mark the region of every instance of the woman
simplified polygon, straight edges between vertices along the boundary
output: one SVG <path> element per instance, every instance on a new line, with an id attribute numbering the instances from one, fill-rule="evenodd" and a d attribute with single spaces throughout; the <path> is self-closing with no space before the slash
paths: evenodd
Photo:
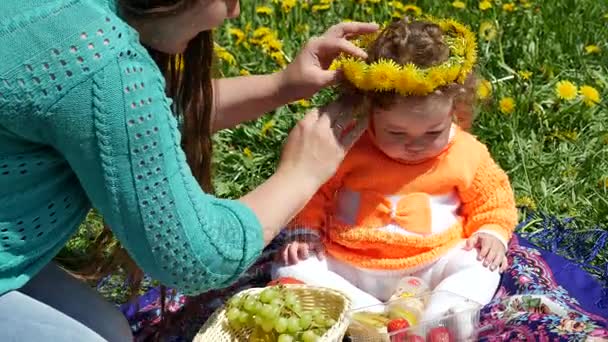
<path id="1" fill-rule="evenodd" d="M 210 77 L 212 43 L 210 30 L 240 13 L 238 0 L 102 0 L 38 1 L 4 0 L 0 6 L 0 59 L 0 245 L 0 332 L 4 340 L 123 341 L 132 339 L 128 325 L 112 305 L 50 263 L 82 221 L 92 205 L 100 211 L 124 247 L 143 270 L 161 282 L 192 294 L 229 285 L 254 261 L 263 248 L 333 172 L 365 124 L 364 119 L 342 139 L 337 139 L 349 119 L 337 117 L 342 104 L 332 104 L 322 113 L 314 109 L 290 132 L 276 173 L 258 188 L 238 200 L 223 200 L 204 193 L 209 191 L 210 133 L 255 118 L 272 108 L 310 95 L 336 81 L 337 74 L 324 69 L 340 51 L 365 57 L 365 53 L 352 45 L 343 37 L 377 30 L 376 25 L 355 23 L 335 25 L 319 38 L 311 40 L 288 68 L 276 74 L 219 80 L 212 83 Z M 183 72 L 178 72 L 177 58 L 183 57 Z"/>

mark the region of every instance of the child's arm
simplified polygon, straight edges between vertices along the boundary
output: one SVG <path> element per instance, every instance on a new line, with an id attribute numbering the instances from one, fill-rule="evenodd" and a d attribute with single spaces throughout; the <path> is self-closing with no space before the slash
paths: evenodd
<path id="1" fill-rule="evenodd" d="M 465 189 L 461 190 L 462 208 L 462 213 L 465 218 L 464 233 L 467 238 L 476 233 L 486 233 L 499 239 L 506 249 L 518 220 L 518 216 L 513 192 L 507 175 L 496 163 L 486 150 L 483 158 L 476 169 L 474 177 L 470 185 Z"/>

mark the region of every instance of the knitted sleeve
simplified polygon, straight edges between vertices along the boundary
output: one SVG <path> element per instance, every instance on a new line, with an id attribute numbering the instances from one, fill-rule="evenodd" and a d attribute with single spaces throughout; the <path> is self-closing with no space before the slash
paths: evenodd
<path id="1" fill-rule="evenodd" d="M 465 224 L 464 228 L 465 236 L 469 237 L 477 232 L 485 232 L 493 235 L 499 238 L 506 246 L 510 238 L 517 223 L 518 217 L 513 192 L 507 174 L 500 168 L 486 151 L 475 172 L 472 182 L 467 188 L 460 191 L 461 198 L 463 203 L 462 208 L 462 213 L 465 218 Z"/>
<path id="2" fill-rule="evenodd" d="M 156 65 L 141 45 L 133 43 L 129 51 L 105 59 L 106 65 L 93 72 L 91 76 L 68 91 L 65 96 L 48 110 L 45 124 L 49 143 L 65 157 L 93 204 L 102 214 L 117 237 L 144 271 L 165 284 L 191 294 L 230 285 L 245 271 L 260 254 L 263 244 L 261 225 L 253 212 L 239 201 L 219 199 L 203 192 L 192 174 L 180 145 L 180 133 L 171 110 L 171 100 L 164 95 L 165 83 Z"/>

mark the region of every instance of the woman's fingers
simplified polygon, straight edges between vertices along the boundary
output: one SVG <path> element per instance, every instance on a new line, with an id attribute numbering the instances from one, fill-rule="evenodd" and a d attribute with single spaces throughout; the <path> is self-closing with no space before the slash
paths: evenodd
<path id="1" fill-rule="evenodd" d="M 373 33 L 379 29 L 379 25 L 374 23 L 354 22 L 344 22 L 336 24 L 331 27 L 325 32 L 324 37 L 333 38 L 343 38 L 362 34 Z"/>

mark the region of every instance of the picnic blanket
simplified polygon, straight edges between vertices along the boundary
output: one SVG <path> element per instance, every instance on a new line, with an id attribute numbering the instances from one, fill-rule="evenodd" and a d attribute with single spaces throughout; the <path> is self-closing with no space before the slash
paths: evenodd
<path id="1" fill-rule="evenodd" d="M 532 213 L 518 226 L 517 233 L 510 243 L 508 253 L 510 268 L 503 274 L 500 286 L 493 300 L 483 308 L 481 315 L 481 326 L 488 328 L 481 341 L 608 341 L 608 264 L 597 262 L 599 252 L 608 247 L 608 231 L 601 228 L 586 230 L 584 234 L 577 229 L 575 220 L 560 220 L 551 216 Z M 281 236 L 267 247 L 259 260 L 233 285 L 228 288 L 211 291 L 194 298 L 188 298 L 174 291 L 165 300 L 168 310 L 178 314 L 166 333 L 165 341 L 190 341 L 205 321 L 227 298 L 244 289 L 252 287 L 264 287 L 269 281 L 270 262 L 273 252 L 280 246 Z M 150 339 L 160 319 L 160 287 L 153 287 L 134 302 L 121 305 L 121 309 L 131 324 L 137 341 L 146 341 Z M 533 224 L 537 229 L 535 234 L 526 233 L 526 228 Z"/>

